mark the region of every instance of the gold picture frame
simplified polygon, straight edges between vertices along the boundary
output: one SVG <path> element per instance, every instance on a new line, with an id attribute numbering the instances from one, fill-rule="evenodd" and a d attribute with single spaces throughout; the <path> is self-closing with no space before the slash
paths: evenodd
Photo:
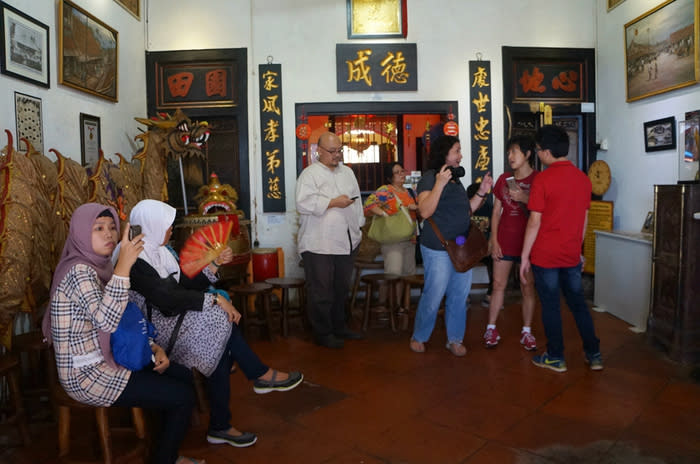
<path id="1" fill-rule="evenodd" d="M 407 0 L 347 0 L 347 33 L 349 39 L 405 38 L 407 34 Z"/>
<path id="2" fill-rule="evenodd" d="M 627 103 L 676 89 L 696 84 L 700 77 L 698 54 L 699 23 L 698 0 L 668 0 L 624 25 Z"/>
<path id="3" fill-rule="evenodd" d="M 58 46 L 59 68 L 59 83 L 113 102 L 118 102 L 118 32 L 83 9 L 68 0 L 62 0 L 59 4 L 59 37 Z"/>
<path id="4" fill-rule="evenodd" d="M 121 6 L 138 20 L 140 21 L 141 17 L 141 9 L 140 5 L 142 0 L 113 0 Z"/>
<path id="5" fill-rule="evenodd" d="M 607 0 L 607 9 L 608 13 L 610 11 L 625 1 L 626 0 Z"/>

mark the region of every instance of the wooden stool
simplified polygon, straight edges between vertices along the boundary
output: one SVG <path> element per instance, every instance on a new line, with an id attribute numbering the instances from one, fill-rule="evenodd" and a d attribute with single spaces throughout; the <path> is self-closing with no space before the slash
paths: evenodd
<path id="1" fill-rule="evenodd" d="M 415 275 L 403 276 L 402 279 L 404 286 L 402 300 L 402 308 L 406 311 L 398 316 L 401 318 L 401 324 L 402 330 L 406 330 L 409 324 L 411 315 L 415 315 L 415 311 L 411 309 L 410 294 L 412 288 L 418 288 L 422 289 L 424 285 L 424 274 L 417 274 Z"/>
<path id="2" fill-rule="evenodd" d="M 138 462 L 145 459 L 147 449 L 146 442 L 146 432 L 143 409 L 135 407 L 130 408 L 133 422 L 133 428 L 115 427 L 110 428 L 108 416 L 109 408 L 105 407 L 96 407 L 77 402 L 68 396 L 59 384 L 52 391 L 54 400 L 58 407 L 58 436 L 59 460 L 63 463 L 99 463 L 110 464 Z M 101 460 L 95 461 L 77 461 L 70 458 L 70 431 L 71 409 L 94 409 L 97 427 L 98 439 L 101 452 Z M 125 451 L 119 456 L 114 456 L 114 448 Z M 113 438 L 121 441 L 118 447 L 112 447 Z"/>
<path id="3" fill-rule="evenodd" d="M 265 326 L 270 340 L 274 340 L 272 329 L 271 313 L 270 308 L 270 296 L 273 286 L 267 283 L 261 282 L 254 282 L 230 287 L 229 292 L 239 297 L 240 305 L 242 312 L 242 317 L 244 332 L 248 332 L 250 326 L 256 325 Z M 262 303 L 260 311 L 256 311 L 254 316 L 253 308 L 249 308 L 248 299 L 249 296 L 260 296 Z"/>
<path id="4" fill-rule="evenodd" d="M 369 274 L 361 277 L 361 281 L 366 284 L 366 294 L 363 323 L 363 330 L 366 331 L 368 327 L 372 295 L 374 289 L 378 290 L 381 285 L 388 285 L 388 304 L 387 311 L 389 312 L 391 327 L 392 331 L 396 332 L 396 327 L 394 313 L 396 308 L 395 295 L 395 284 L 401 280 L 401 277 L 395 274 L 390 274 L 382 273 L 380 274 Z"/>
<path id="5" fill-rule="evenodd" d="M 357 293 L 359 289 L 363 270 L 376 270 L 384 268 L 383 262 L 373 261 L 367 261 L 359 259 L 356 259 L 354 263 L 354 271 L 355 275 L 354 280 L 351 296 L 350 307 L 349 305 L 350 318 L 355 308 L 356 299 Z"/>
<path id="6" fill-rule="evenodd" d="M 8 381 L 9 390 L 14 406 L 13 414 L 7 418 L 6 423 L 10 425 L 16 425 L 20 436 L 25 446 L 29 446 L 31 442 L 29 431 L 26 420 L 25 412 L 22 399 L 19 382 L 19 361 L 17 357 L 11 354 L 2 354 L 0 357 L 0 377 L 6 376 Z"/>
<path id="7" fill-rule="evenodd" d="M 278 277 L 265 279 L 265 283 L 272 285 L 275 289 L 281 289 L 282 296 L 281 301 L 281 313 L 282 311 L 281 323 L 282 333 L 284 337 L 288 337 L 288 316 L 297 316 L 302 317 L 302 321 L 305 327 L 308 325 L 305 312 L 305 280 L 301 278 L 285 277 Z M 298 289 L 299 295 L 299 305 L 298 309 L 293 309 L 289 307 L 289 291 L 294 288 Z"/>

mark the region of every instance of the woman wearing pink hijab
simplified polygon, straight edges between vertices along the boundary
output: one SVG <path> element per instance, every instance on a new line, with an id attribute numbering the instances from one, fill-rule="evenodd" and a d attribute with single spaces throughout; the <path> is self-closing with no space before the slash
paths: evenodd
<path id="1" fill-rule="evenodd" d="M 117 213 L 113 208 L 89 202 L 77 208 L 73 214 L 68 235 L 61 258 L 54 275 L 50 295 L 49 317 L 45 318 L 45 335 L 53 340 L 59 380 L 66 393 L 77 401 L 95 406 L 133 406 L 160 410 L 163 416 L 162 427 L 151 454 L 153 463 L 164 464 L 204 463 L 178 455 L 178 449 L 186 433 L 194 402 L 191 374 L 188 369 L 170 362 L 162 349 L 154 344 L 153 349 L 155 364 L 140 371 L 131 371 L 114 363 L 109 344 L 109 335 L 116 330 L 127 304 L 130 285 L 129 273 L 143 247 L 141 234 L 130 241 L 126 230 L 121 239 L 119 257 L 114 267 L 111 258 L 119 236 L 119 223 Z"/>

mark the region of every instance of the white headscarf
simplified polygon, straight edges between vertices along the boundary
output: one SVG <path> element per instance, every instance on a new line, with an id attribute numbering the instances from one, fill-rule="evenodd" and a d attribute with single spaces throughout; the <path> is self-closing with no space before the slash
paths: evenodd
<path id="1" fill-rule="evenodd" d="M 141 226 L 143 235 L 144 247 L 139 256 L 156 270 L 163 279 L 174 273 L 175 278 L 179 283 L 180 269 L 177 260 L 169 249 L 162 245 L 168 228 L 172 226 L 176 215 L 176 209 L 167 204 L 157 200 L 148 199 L 140 201 L 130 212 L 130 224 Z"/>

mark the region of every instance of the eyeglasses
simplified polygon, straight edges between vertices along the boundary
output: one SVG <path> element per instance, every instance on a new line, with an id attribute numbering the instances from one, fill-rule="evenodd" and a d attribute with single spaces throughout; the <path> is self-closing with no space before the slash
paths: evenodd
<path id="1" fill-rule="evenodd" d="M 321 148 L 325 151 L 331 154 L 342 154 L 343 152 L 343 146 L 341 146 L 335 149 L 331 150 L 330 150 L 319 145 L 319 148 Z"/>

